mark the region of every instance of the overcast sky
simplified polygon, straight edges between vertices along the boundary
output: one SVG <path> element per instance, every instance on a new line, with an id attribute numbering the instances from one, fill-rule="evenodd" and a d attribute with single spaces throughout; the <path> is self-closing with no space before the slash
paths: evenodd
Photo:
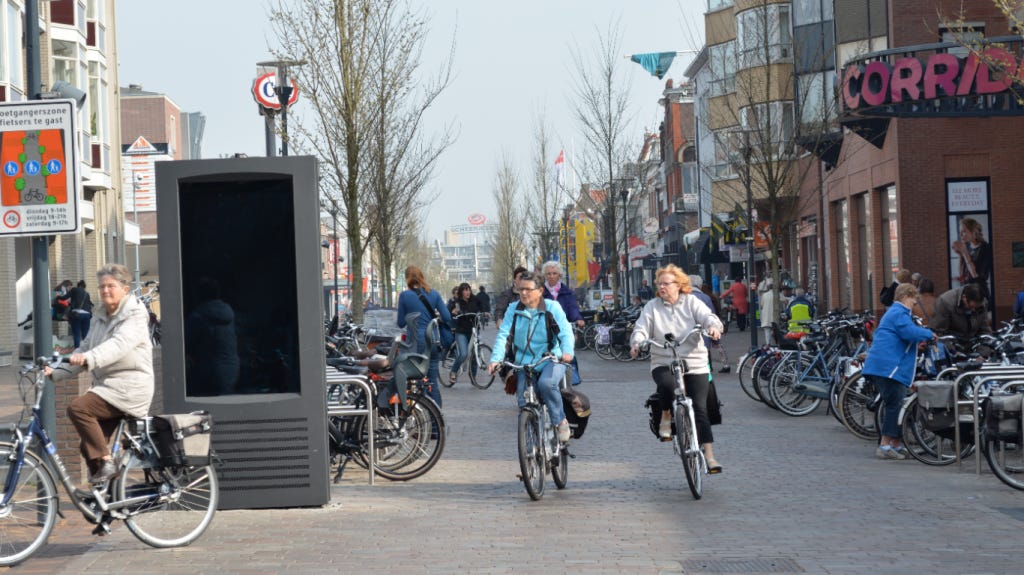
<path id="1" fill-rule="evenodd" d="M 704 0 L 521 0 L 501 3 L 484 0 L 430 0 L 431 30 L 423 61 L 424 71 L 434 70 L 445 56 L 454 33 L 456 46 L 454 65 L 457 77 L 427 117 L 428 127 L 453 123 L 459 138 L 442 159 L 431 184 L 441 195 L 429 212 L 428 239 L 440 238 L 445 227 L 465 223 L 474 212 L 493 218 L 492 190 L 499 158 L 507 151 L 525 183 L 531 164 L 534 116 L 543 109 L 555 149 L 583 146 L 570 112 L 572 46 L 597 50 L 599 36 L 613 21 L 621 24 L 623 56 L 638 53 L 693 50 L 702 44 Z M 265 155 L 263 123 L 250 90 L 257 62 L 272 59 L 268 46 L 274 45 L 262 0 L 184 0 L 165 2 L 117 1 L 117 23 L 120 85 L 141 84 L 145 90 L 167 94 L 184 112 L 203 112 L 207 121 L 202 153 L 209 159 L 243 152 L 251 156 Z M 645 129 L 655 131 L 662 119 L 658 101 L 665 85 L 633 62 L 622 60 L 635 120 L 629 136 L 639 140 Z M 679 81 L 694 55 L 687 53 L 677 57 L 665 78 Z"/>

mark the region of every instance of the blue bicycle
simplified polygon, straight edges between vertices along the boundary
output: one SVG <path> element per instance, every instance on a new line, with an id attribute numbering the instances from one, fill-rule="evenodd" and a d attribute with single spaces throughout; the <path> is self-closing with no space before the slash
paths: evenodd
<path id="1" fill-rule="evenodd" d="M 40 405 L 46 383 L 45 368 L 60 369 L 64 358 L 56 356 L 51 360 L 41 357 L 20 372 L 22 382 L 29 382 L 30 389 L 23 389 L 23 397 L 35 392 L 27 427 L 13 426 L 11 442 L 0 442 L 0 476 L 3 480 L 3 490 L 0 494 L 0 566 L 15 565 L 30 557 L 44 545 L 56 522 L 59 502 L 55 479 L 59 479 L 72 503 L 90 523 L 97 525 L 93 534 L 106 535 L 113 521 L 121 519 L 136 537 L 148 545 L 159 548 L 185 546 L 199 538 L 211 522 L 219 499 L 217 475 L 211 465 L 163 465 L 157 447 L 151 439 L 151 418 L 124 418 L 113 435 L 112 456 L 120 472 L 114 477 L 87 490 L 76 489 L 59 455 L 40 418 Z"/>

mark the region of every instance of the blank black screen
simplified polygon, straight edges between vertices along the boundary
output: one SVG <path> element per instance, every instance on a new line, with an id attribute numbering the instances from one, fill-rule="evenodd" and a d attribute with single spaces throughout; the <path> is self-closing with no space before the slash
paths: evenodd
<path id="1" fill-rule="evenodd" d="M 293 189 L 291 177 L 263 177 L 259 179 L 179 180 L 179 212 L 181 236 L 181 263 L 187 396 L 219 396 L 264 393 L 296 393 L 300 392 L 297 313 L 297 286 Z"/>

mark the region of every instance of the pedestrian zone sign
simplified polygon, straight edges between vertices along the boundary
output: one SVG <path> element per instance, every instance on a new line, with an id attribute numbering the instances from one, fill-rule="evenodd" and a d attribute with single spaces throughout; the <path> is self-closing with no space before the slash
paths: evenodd
<path id="1" fill-rule="evenodd" d="M 79 194 L 76 141 L 76 111 L 74 99 L 51 99 L 0 104 L 0 237 L 51 235 L 77 233 L 80 229 Z"/>

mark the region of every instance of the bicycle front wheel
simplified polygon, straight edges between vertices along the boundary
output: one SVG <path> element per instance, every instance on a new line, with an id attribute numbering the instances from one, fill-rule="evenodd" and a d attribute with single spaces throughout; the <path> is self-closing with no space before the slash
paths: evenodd
<path id="1" fill-rule="evenodd" d="M 737 365 L 737 374 L 742 390 L 747 396 L 756 401 L 762 401 L 754 389 L 752 378 L 752 368 L 756 361 L 760 356 L 758 353 L 752 352 L 743 356 Z"/>
<path id="2" fill-rule="evenodd" d="M 537 413 L 531 409 L 525 408 L 520 410 L 518 421 L 518 453 L 522 479 L 527 492 L 532 500 L 538 500 L 542 498 L 544 489 L 545 469 L 543 438 L 540 420 Z"/>
<path id="3" fill-rule="evenodd" d="M 164 548 L 186 546 L 199 538 L 210 524 L 217 508 L 219 497 L 219 486 L 216 472 L 212 465 L 155 468 L 149 463 L 132 456 L 118 478 L 114 488 L 119 501 L 138 499 L 138 503 L 123 510 L 129 514 L 124 521 L 131 533 L 144 543 L 157 548 Z"/>
<path id="4" fill-rule="evenodd" d="M 11 497 L 8 503 L 0 507 L 0 566 L 12 566 L 27 559 L 44 545 L 55 524 L 58 501 L 54 482 L 43 462 L 32 451 L 27 451 L 17 480 L 11 487 Z M 9 443 L 0 443 L 0 478 L 6 480 L 12 469 L 11 456 L 16 447 Z"/>
<path id="5" fill-rule="evenodd" d="M 702 496 L 702 467 L 700 459 L 700 449 L 696 439 L 692 434 L 690 411 L 684 405 L 676 405 L 674 419 L 676 431 L 676 448 L 682 461 L 687 482 L 694 498 L 699 500 Z"/>
<path id="6" fill-rule="evenodd" d="M 479 344 L 476 353 L 471 353 L 468 367 L 470 383 L 480 389 L 485 389 L 489 388 L 495 379 L 495 375 L 486 373 L 486 366 L 492 356 L 492 348 L 486 344 Z"/>
<path id="7" fill-rule="evenodd" d="M 838 406 L 837 411 L 841 416 L 841 421 L 845 428 L 859 438 L 867 440 L 874 440 L 879 438 L 879 429 L 875 421 L 875 413 L 879 408 L 876 401 L 878 393 L 877 387 L 858 370 L 847 378 L 841 385 L 838 395 Z"/>

